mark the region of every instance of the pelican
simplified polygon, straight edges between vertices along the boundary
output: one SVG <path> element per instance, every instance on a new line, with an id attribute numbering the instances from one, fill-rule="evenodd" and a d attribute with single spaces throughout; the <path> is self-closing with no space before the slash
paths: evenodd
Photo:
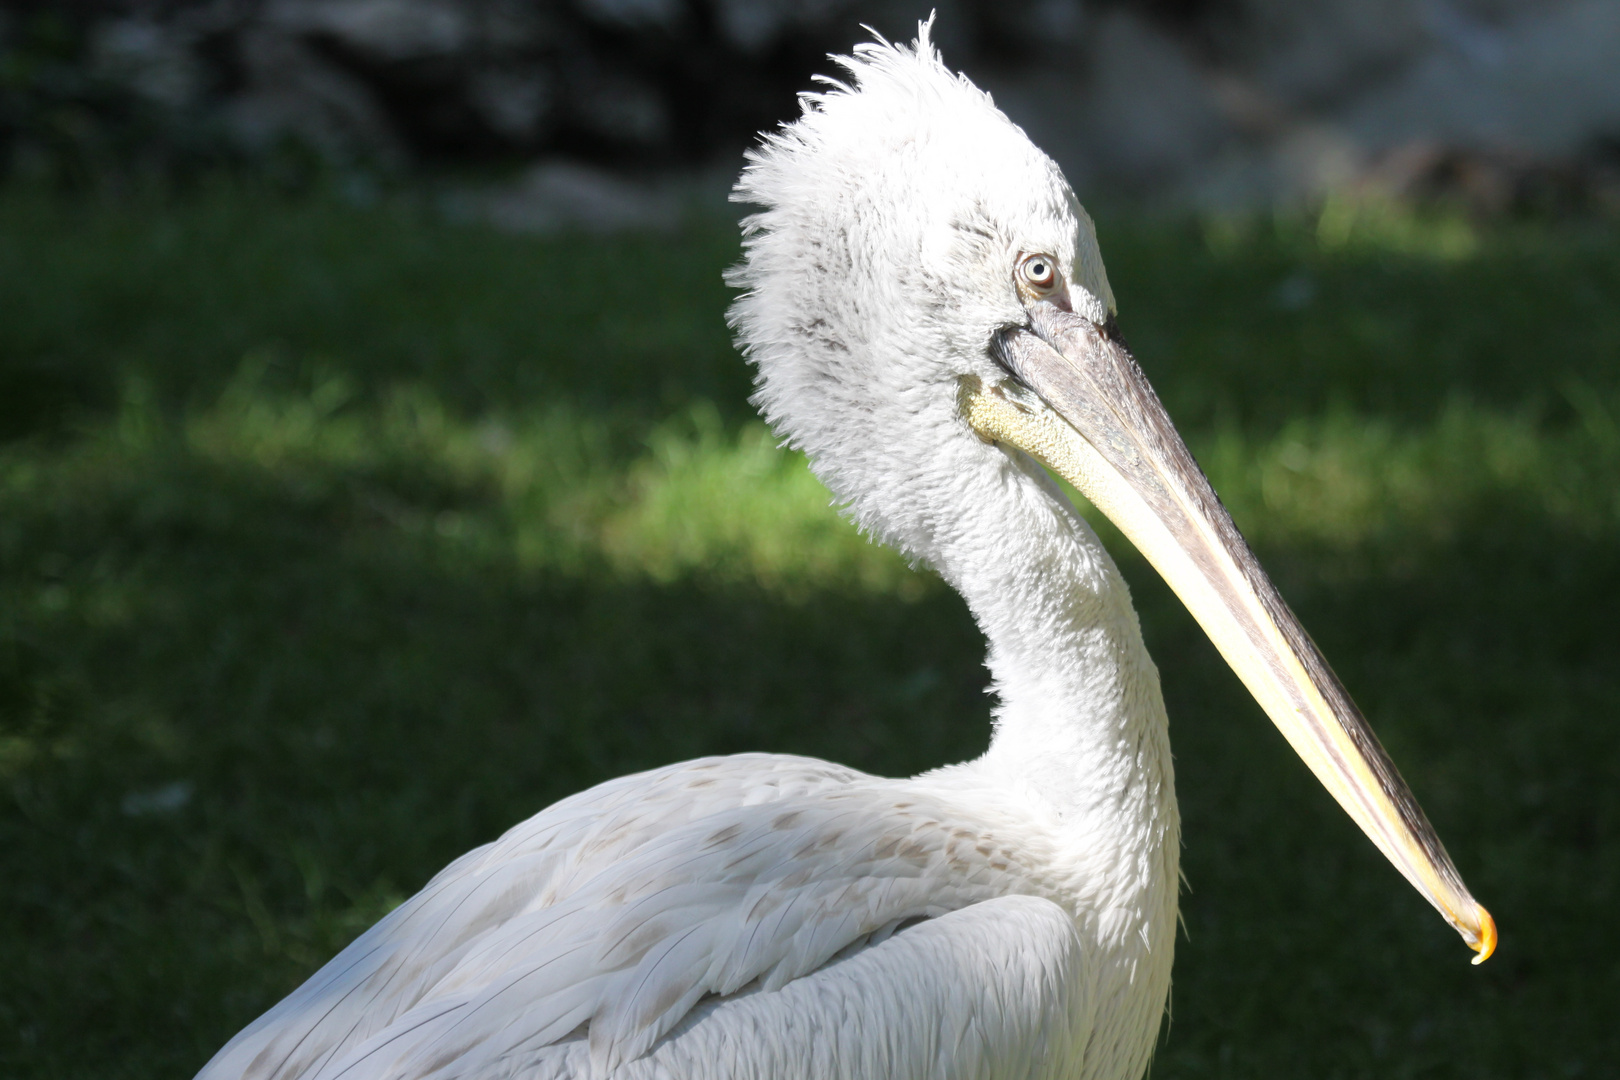
<path id="1" fill-rule="evenodd" d="M 906 779 L 881 778 L 813 759 L 763 754 L 705 758 L 610 781 L 559 802 L 454 862 L 218 1052 L 199 1074 L 205 1080 L 425 1078 L 804 1078 L 1139 1078 L 1147 1067 L 1168 996 L 1177 912 L 1179 824 L 1161 683 L 1116 563 L 1046 470 L 1068 481 L 1113 521 L 1167 580 L 1289 743 L 1376 846 L 1484 960 L 1497 936 L 1384 750 L 1253 556 L 1114 329 L 1115 306 L 1091 223 L 1055 165 L 972 84 L 943 65 L 923 24 L 911 46 L 877 40 L 838 60 L 848 77 L 803 97 L 803 112 L 752 151 L 733 198 L 762 208 L 748 219 L 731 322 L 757 371 L 756 404 L 864 530 L 934 569 L 964 597 L 985 635 L 996 703 L 992 741 L 982 758 Z"/>

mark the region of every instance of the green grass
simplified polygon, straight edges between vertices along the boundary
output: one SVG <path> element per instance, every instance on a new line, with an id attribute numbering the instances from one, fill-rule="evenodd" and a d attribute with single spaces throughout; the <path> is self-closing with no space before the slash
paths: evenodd
<path id="1" fill-rule="evenodd" d="M 976 753 L 988 738 L 981 639 L 955 595 L 842 524 L 800 461 L 776 450 L 747 407 L 748 374 L 729 346 L 719 272 L 737 252 L 730 228 L 698 225 L 675 237 L 526 239 L 444 224 L 404 203 L 365 210 L 220 188 L 182 203 L 95 204 L 0 193 L 0 1022 L 0 1075 L 36 1077 L 185 1077 L 231 1034 L 452 857 L 568 792 L 620 773 L 703 753 L 759 749 L 817 754 L 883 773 L 908 773 Z M 1104 220 L 1103 243 L 1129 340 L 1272 573 L 1380 731 L 1503 934 L 1497 959 L 1473 969 L 1461 944 L 1319 790 L 1149 568 L 1116 542 L 1165 680 L 1186 823 L 1186 926 L 1157 1077 L 1584 1077 L 1613 1075 L 1620 1056 L 1620 894 L 1620 232 L 1596 225 L 1476 227 L 1387 210 L 1332 206 L 1318 221 L 1131 225 Z"/>

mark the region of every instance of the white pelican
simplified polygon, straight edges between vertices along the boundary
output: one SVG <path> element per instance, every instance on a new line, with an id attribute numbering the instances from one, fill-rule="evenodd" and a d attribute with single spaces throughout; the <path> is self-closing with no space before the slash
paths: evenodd
<path id="1" fill-rule="evenodd" d="M 1145 1072 L 1168 994 L 1177 906 L 1179 828 L 1164 703 L 1123 579 L 1095 535 L 1042 468 L 1068 479 L 1120 527 L 1170 583 L 1292 746 L 1374 843 L 1484 959 L 1496 942 L 1491 916 L 1471 897 L 1404 782 L 1252 555 L 1112 328 L 1114 303 L 1089 219 L 1054 165 L 968 81 L 943 67 L 923 26 L 914 47 L 866 44 L 842 62 L 851 81 L 805 97 L 803 114 L 753 152 L 734 197 L 764 208 L 749 220 L 732 321 L 758 371 L 757 405 L 865 529 L 939 571 L 966 599 L 984 631 L 998 701 L 992 744 L 981 759 L 897 781 L 810 759 L 759 754 L 702 759 L 610 781 L 554 805 L 451 865 L 223 1048 L 199 1075 L 208 1080 L 415 1078 L 1137 1078 Z"/>

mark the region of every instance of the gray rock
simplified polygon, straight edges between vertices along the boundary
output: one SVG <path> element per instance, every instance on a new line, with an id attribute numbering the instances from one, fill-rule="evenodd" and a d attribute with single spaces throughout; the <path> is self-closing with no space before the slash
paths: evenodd
<path id="1" fill-rule="evenodd" d="M 92 71 L 95 76 L 129 88 L 133 94 L 155 105 L 177 111 L 193 109 L 199 105 L 204 85 L 204 73 L 194 51 L 195 43 L 183 28 L 160 23 L 144 18 L 111 19 L 93 27 L 88 40 Z"/>
<path id="2" fill-rule="evenodd" d="M 1431 44 L 1418 1 L 1403 0 L 1242 0 L 1237 14 L 1216 30 L 1224 65 L 1253 79 L 1265 92 L 1290 109 L 1319 109 L 1362 90 L 1366 85 L 1403 66 Z"/>
<path id="3" fill-rule="evenodd" d="M 1524 201 L 1525 192 L 1540 188 L 1566 204 L 1603 202 L 1609 189 L 1601 177 L 1587 174 L 1580 156 L 1602 140 L 1620 137 L 1620 5 L 1607 0 L 1531 4 L 1515 0 L 1420 0 L 1346 5 L 1345 0 L 1291 6 L 1251 0 L 1256 39 L 1228 53 L 1229 67 L 1215 79 L 1217 101 L 1234 130 L 1207 160 L 1193 161 L 1163 193 L 1172 201 L 1225 209 L 1315 202 L 1334 192 L 1440 193 L 1447 185 L 1477 210 L 1500 210 Z"/>
<path id="4" fill-rule="evenodd" d="M 294 140 L 339 163 L 409 164 L 570 157 L 638 171 L 727 161 L 760 130 L 795 112 L 793 94 L 830 69 L 822 53 L 845 50 L 864 37 L 863 21 L 902 41 L 937 6 L 936 41 L 1057 159 L 1082 191 L 1226 208 L 1316 200 L 1333 191 L 1374 187 L 1408 193 L 1461 183 L 1479 205 L 1513 205 L 1526 188 L 1585 184 L 1571 173 L 1620 136 L 1620 0 L 1222 0 L 1180 7 L 1140 0 L 165 0 L 164 4 L 84 0 L 89 75 L 55 72 L 31 85 L 24 116 L 53 117 L 58 98 L 83 111 L 109 83 L 144 102 L 142 109 L 105 108 L 106 122 L 132 125 L 123 145 L 177 131 L 205 139 L 217 127 L 250 156 Z M 547 165 L 510 193 L 507 217 L 548 221 L 577 204 L 581 221 L 648 219 L 647 200 L 606 173 L 585 179 L 570 166 Z M 0 127 L 0 162 L 54 144 Z M 147 122 L 167 110 L 174 123 Z"/>
<path id="5" fill-rule="evenodd" d="M 727 40 L 745 53 L 759 53 L 792 31 L 828 21 L 836 14 L 852 6 L 847 0 L 716 0 L 714 6 L 718 24 Z"/>
<path id="6" fill-rule="evenodd" d="M 459 55 L 477 40 L 470 6 L 445 0 L 270 0 L 263 9 L 261 22 L 288 35 L 302 37 L 318 36 L 339 42 L 351 50 L 384 62 Z"/>
<path id="7" fill-rule="evenodd" d="M 338 163 L 370 162 L 388 168 L 399 168 L 407 158 L 401 141 L 366 83 L 328 62 L 302 40 L 264 25 L 245 28 L 237 39 L 238 56 L 246 82 L 245 88 L 225 101 L 222 111 L 229 133 L 248 154 L 269 154 L 283 140 L 293 139 L 310 146 Z"/>
<path id="8" fill-rule="evenodd" d="M 1110 11 L 1090 21 L 1081 45 L 1070 52 L 1068 64 L 1050 63 L 986 80 L 998 104 L 1062 165 L 1072 182 L 1083 188 L 1095 185 L 1138 192 L 1163 187 L 1213 155 L 1232 135 L 1232 126 L 1219 107 L 1213 82 L 1183 44 L 1128 11 Z"/>
<path id="9" fill-rule="evenodd" d="M 685 12 L 681 0 L 577 0 L 577 6 L 582 15 L 594 22 L 618 27 L 635 28 L 651 26 L 666 29 L 672 28 L 682 20 Z"/>
<path id="10" fill-rule="evenodd" d="M 556 93 L 550 72 L 541 65 L 523 67 L 492 68 L 475 71 L 468 79 L 466 94 L 471 107 L 490 129 L 516 146 L 529 146 L 538 142 L 546 130 L 556 105 Z"/>
<path id="11" fill-rule="evenodd" d="M 467 189 L 454 193 L 444 202 L 447 213 L 454 218 L 483 221 L 503 230 L 517 232 L 546 232 L 569 228 L 606 232 L 628 229 L 669 229 L 680 221 L 683 200 L 671 187 L 630 180 L 601 169 L 573 162 L 551 161 L 533 166 L 513 183 L 482 189 Z"/>
<path id="12" fill-rule="evenodd" d="M 567 103 L 571 121 L 579 127 L 613 142 L 642 147 L 656 147 L 666 144 L 672 136 L 672 121 L 666 102 L 656 86 L 628 71 L 579 65 L 573 67 Z"/>
<path id="13" fill-rule="evenodd" d="M 1510 148 L 1548 157 L 1577 155 L 1596 139 L 1620 137 L 1620 4 L 1610 0 L 1582 0 L 1520 16 L 1500 28 L 1489 49 L 1436 48 L 1394 79 L 1367 89 L 1344 113 L 1342 123 L 1356 139 L 1375 153 L 1421 139 L 1477 149 Z"/>

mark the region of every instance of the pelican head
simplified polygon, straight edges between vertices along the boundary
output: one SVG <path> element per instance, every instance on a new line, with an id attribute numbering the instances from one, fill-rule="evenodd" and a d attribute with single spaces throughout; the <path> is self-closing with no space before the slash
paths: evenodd
<path id="1" fill-rule="evenodd" d="M 733 198 L 763 207 L 745 223 L 745 255 L 730 281 L 744 290 L 730 316 L 758 373 L 756 404 L 865 530 L 939 570 L 981 615 L 1007 607 L 997 563 L 1022 553 L 987 549 L 982 519 L 1017 501 L 1061 499 L 1040 466 L 1070 482 L 1112 520 L 1166 579 L 1294 749 L 1378 848 L 1485 959 L 1496 945 L 1493 920 L 1469 893 L 1420 807 L 1360 713 L 1257 562 L 1114 329 L 1115 304 L 1090 220 L 1056 166 L 973 85 L 942 65 L 924 24 L 914 47 L 866 44 L 843 62 L 851 80 L 805 96 L 803 116 L 770 137 L 752 155 Z"/>

